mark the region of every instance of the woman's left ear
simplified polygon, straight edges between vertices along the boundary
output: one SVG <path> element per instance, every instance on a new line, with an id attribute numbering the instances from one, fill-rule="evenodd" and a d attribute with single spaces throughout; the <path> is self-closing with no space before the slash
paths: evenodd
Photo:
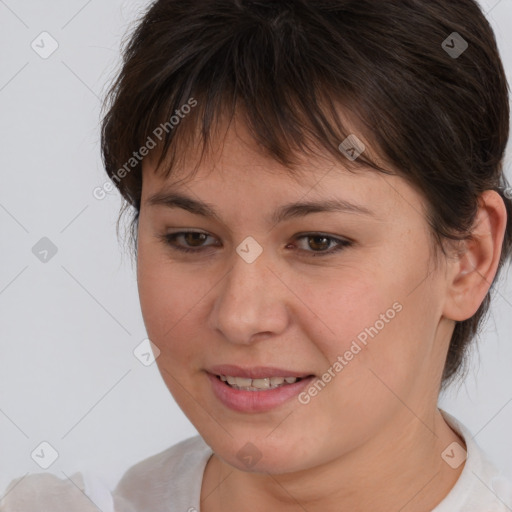
<path id="1" fill-rule="evenodd" d="M 461 249 L 458 253 L 457 257 L 448 259 L 447 282 L 447 291 L 443 314 L 446 318 L 457 321 L 463 321 L 472 317 L 477 311 L 489 290 L 496 274 L 500 258 L 507 221 L 507 213 L 505 205 L 499 194 L 492 190 L 485 190 L 479 198 L 479 207 L 472 230 L 472 238 L 461 243 Z"/>

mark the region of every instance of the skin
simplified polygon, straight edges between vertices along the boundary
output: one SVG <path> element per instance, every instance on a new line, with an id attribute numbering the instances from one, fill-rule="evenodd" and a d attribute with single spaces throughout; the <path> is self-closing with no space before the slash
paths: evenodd
<path id="1" fill-rule="evenodd" d="M 487 293 L 497 269 L 506 222 L 506 209 L 498 194 L 487 190 L 482 196 L 472 242 L 435 266 L 422 196 L 398 176 L 388 176 L 364 170 L 351 175 L 341 163 L 325 158 L 304 159 L 300 180 L 288 176 L 280 165 L 257 148 L 241 122 L 235 122 L 212 147 L 220 148 L 202 161 L 196 177 L 178 183 L 197 158 L 192 148 L 171 177 L 163 179 L 150 158 L 143 162 L 143 187 L 138 233 L 138 282 L 142 311 L 149 338 L 162 351 L 156 361 L 165 382 L 181 409 L 215 452 L 206 466 L 201 493 L 201 511 L 322 511 L 329 510 L 417 512 L 431 510 L 449 493 L 464 467 L 452 469 L 440 455 L 453 442 L 466 445 L 444 420 L 437 407 L 440 379 L 455 320 L 465 320 L 474 314 Z M 372 325 L 397 301 L 403 308 L 306 406 L 293 399 L 269 412 L 246 414 L 230 410 L 216 399 L 204 370 L 216 364 L 269 365 L 322 375 L 350 346 L 359 333 Z M 265 219 L 278 207 L 288 202 L 339 197 L 372 209 L 374 216 L 343 212 L 319 212 L 273 225 Z M 221 220 L 207 218 L 176 208 L 148 204 L 148 197 L 164 190 L 178 191 L 213 205 Z M 187 247 L 206 247 L 204 254 L 184 254 L 163 242 L 162 235 L 191 229 L 209 234 L 206 240 L 180 237 L 175 243 Z M 263 247 L 263 253 L 249 265 L 234 250 L 249 235 Z M 330 256 L 310 256 L 331 250 L 337 243 L 300 238 L 298 234 L 319 233 L 355 242 Z M 250 469 L 236 455 L 248 441 L 255 445 L 262 458 Z"/>

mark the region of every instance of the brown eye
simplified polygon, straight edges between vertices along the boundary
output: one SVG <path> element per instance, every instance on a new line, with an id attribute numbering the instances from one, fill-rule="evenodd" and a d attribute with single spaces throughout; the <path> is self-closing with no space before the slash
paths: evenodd
<path id="1" fill-rule="evenodd" d="M 209 236 L 204 233 L 188 232 L 187 233 L 183 233 L 182 235 L 187 244 L 193 247 L 200 247 L 201 245 L 208 237 Z"/>
<path id="2" fill-rule="evenodd" d="M 205 245 L 204 243 L 207 239 L 212 237 L 206 233 L 188 231 L 190 232 L 184 232 L 170 233 L 159 236 L 163 241 L 167 245 L 173 249 L 179 251 L 192 253 L 197 252 L 195 253 L 203 252 L 212 246 L 212 244 Z M 177 243 L 180 238 L 185 243 Z"/>
<path id="3" fill-rule="evenodd" d="M 298 249 L 302 252 L 309 253 L 308 255 L 314 257 L 329 256 L 347 247 L 349 247 L 354 243 L 350 241 L 318 233 L 313 233 L 297 237 L 297 240 L 301 240 L 305 239 L 306 243 Z"/>
<path id="4" fill-rule="evenodd" d="M 327 237 L 321 236 L 308 236 L 308 246 L 315 250 L 321 250 L 329 249 L 330 241 L 331 240 Z"/>

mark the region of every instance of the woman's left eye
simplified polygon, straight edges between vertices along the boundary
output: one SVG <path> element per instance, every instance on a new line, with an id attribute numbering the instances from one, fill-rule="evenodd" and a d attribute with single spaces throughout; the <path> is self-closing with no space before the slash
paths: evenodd
<path id="1" fill-rule="evenodd" d="M 332 236 L 319 233 L 311 233 L 296 237 L 295 240 L 306 240 L 306 245 L 313 249 L 321 249 L 315 250 L 300 249 L 301 252 L 312 253 L 307 256 L 315 257 L 332 255 L 344 248 L 351 246 L 353 242 L 344 239 L 340 239 Z M 181 232 L 166 234 L 161 237 L 166 245 L 170 246 L 172 249 L 188 253 L 198 253 L 203 252 L 206 248 L 211 247 L 216 244 L 203 245 L 207 238 L 214 238 L 206 233 L 189 231 L 187 232 Z M 184 246 L 176 243 L 177 239 L 182 239 L 188 246 Z"/>
<path id="2" fill-rule="evenodd" d="M 297 237 L 297 240 L 306 239 L 306 244 L 311 248 L 327 248 L 331 247 L 330 250 L 312 251 L 301 249 L 307 252 L 314 252 L 308 256 L 316 257 L 319 256 L 330 255 L 352 245 L 351 241 L 313 232 L 312 234 L 308 234 Z"/>

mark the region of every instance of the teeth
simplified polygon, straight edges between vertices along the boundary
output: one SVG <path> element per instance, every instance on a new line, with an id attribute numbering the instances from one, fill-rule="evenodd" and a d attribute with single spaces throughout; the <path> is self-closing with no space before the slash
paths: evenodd
<path id="1" fill-rule="evenodd" d="M 235 377 L 234 380 L 235 381 L 234 384 L 240 388 L 246 388 L 246 387 L 251 385 L 251 379 L 247 379 L 244 377 Z M 231 381 L 230 384 L 232 384 Z M 256 386 L 256 384 L 253 385 Z"/>
<path id="2" fill-rule="evenodd" d="M 259 389 L 270 389 L 270 378 L 262 378 L 258 379 L 252 379 L 252 387 Z M 238 383 L 241 381 L 237 378 L 237 386 L 238 384 L 240 388 L 241 387 Z M 244 381 L 247 379 L 243 379 Z"/>
<path id="3" fill-rule="evenodd" d="M 287 384 L 291 384 L 299 380 L 295 377 L 274 377 L 255 379 L 220 375 L 220 379 L 224 382 L 226 382 L 232 387 L 236 389 L 249 390 L 253 391 L 273 389 Z"/>

